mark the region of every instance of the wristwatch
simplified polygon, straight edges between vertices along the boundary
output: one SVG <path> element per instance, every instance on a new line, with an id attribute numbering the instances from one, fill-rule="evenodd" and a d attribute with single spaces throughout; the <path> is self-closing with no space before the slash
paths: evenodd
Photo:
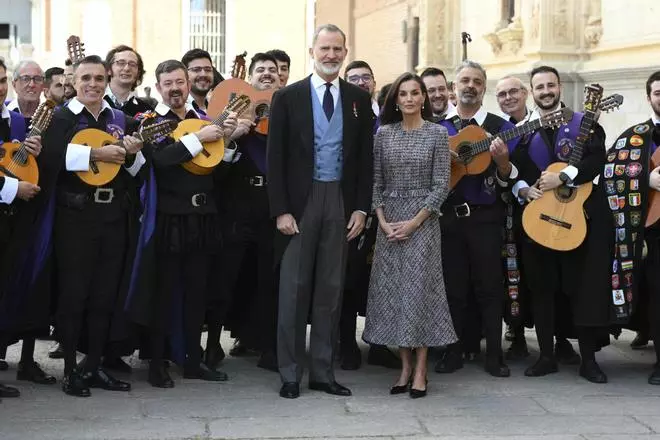
<path id="1" fill-rule="evenodd" d="M 560 172 L 559 174 L 559 178 L 564 185 L 568 185 L 572 184 L 572 179 L 564 172 Z"/>

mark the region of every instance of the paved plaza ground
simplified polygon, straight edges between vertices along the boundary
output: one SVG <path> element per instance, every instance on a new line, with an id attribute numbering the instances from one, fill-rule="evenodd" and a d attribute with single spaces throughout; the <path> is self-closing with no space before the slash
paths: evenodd
<path id="1" fill-rule="evenodd" d="M 355 372 L 337 371 L 338 381 L 352 389 L 354 397 L 338 398 L 304 388 L 300 399 L 286 400 L 278 397 L 279 379 L 276 374 L 256 368 L 256 358 L 227 358 L 222 366 L 231 376 L 227 383 L 207 383 L 183 379 L 175 368 L 176 389 L 168 390 L 153 389 L 146 381 L 146 367 L 137 359 L 131 359 L 136 370 L 130 378 L 134 390 L 126 394 L 94 390 L 91 398 L 66 397 L 59 386 L 36 386 L 14 381 L 18 347 L 12 347 L 9 354 L 10 372 L 0 372 L 0 381 L 20 388 L 22 395 L 19 399 L 4 399 L 0 405 L 0 440 L 57 439 L 251 439 L 273 438 L 304 439 L 420 440 L 425 439 L 543 439 L 660 440 L 660 388 L 645 383 L 655 356 L 652 348 L 635 352 L 628 347 L 633 334 L 626 333 L 600 354 L 599 359 L 611 382 L 605 385 L 591 384 L 577 376 L 577 367 L 565 367 L 557 374 L 541 378 L 525 378 L 522 371 L 537 354 L 533 332 L 528 332 L 532 354 L 529 362 L 512 363 L 512 378 L 493 379 L 478 365 L 469 365 L 453 375 L 429 374 L 429 396 L 414 401 L 405 395 L 392 397 L 387 393 L 396 376 L 395 372 L 379 367 L 366 366 Z M 61 361 L 50 361 L 46 355 L 50 342 L 38 341 L 38 359 L 49 373 L 61 378 Z M 231 347 L 231 339 L 222 341 L 226 351 Z"/>

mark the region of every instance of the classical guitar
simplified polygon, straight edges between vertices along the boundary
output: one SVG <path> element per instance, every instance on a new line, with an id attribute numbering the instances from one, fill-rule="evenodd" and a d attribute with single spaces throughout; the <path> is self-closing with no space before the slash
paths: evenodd
<path id="1" fill-rule="evenodd" d="M 212 124 L 221 126 L 231 112 L 236 112 L 239 116 L 246 111 L 250 105 L 250 99 L 244 95 L 240 95 L 233 98 L 221 113 L 221 114 L 211 121 L 199 119 L 188 119 L 180 121 L 173 133 L 173 138 L 178 141 L 184 136 L 188 134 L 197 132 L 207 125 Z M 208 174 L 222 161 L 224 154 L 224 140 L 221 139 L 217 141 L 204 143 L 202 151 L 191 160 L 181 165 L 187 170 L 193 174 L 202 175 Z"/>
<path id="2" fill-rule="evenodd" d="M 88 171 L 81 171 L 76 173 L 80 179 L 89 185 L 94 186 L 101 186 L 106 184 L 113 180 L 119 172 L 121 165 L 116 163 L 97 161 L 90 161 L 90 166 Z M 80 131 L 75 135 L 71 141 L 72 144 L 85 145 L 94 149 L 109 145 L 118 145 L 123 147 L 123 141 L 117 139 L 111 135 L 101 130 L 88 128 Z M 161 122 L 155 123 L 141 127 L 139 131 L 132 135 L 145 143 L 154 141 L 172 132 L 178 126 L 176 121 L 165 120 Z"/>
<path id="3" fill-rule="evenodd" d="M 587 227 L 583 208 L 583 204 L 592 192 L 592 183 L 588 182 L 576 187 L 563 185 L 551 191 L 544 192 L 542 197 L 529 203 L 523 212 L 522 220 L 524 230 L 530 238 L 542 246 L 559 251 L 568 251 L 576 248 L 585 240 Z M 614 95 L 602 101 L 602 87 L 597 84 L 585 86 L 584 116 L 581 122 L 576 142 L 568 163 L 558 162 L 551 164 L 546 171 L 558 173 L 568 165 L 577 166 L 582 158 L 584 145 L 590 135 L 599 115 L 598 111 L 605 112 L 612 110 L 620 106 L 624 99 L 619 95 Z"/>
<path id="4" fill-rule="evenodd" d="M 72 35 L 67 39 L 67 51 L 69 55 L 70 60 L 74 65 L 80 62 L 85 56 L 85 51 L 84 44 L 78 36 Z"/>
<path id="5" fill-rule="evenodd" d="M 456 135 L 449 137 L 449 149 L 455 153 L 451 166 L 450 188 L 454 187 L 464 175 L 477 175 L 483 173 L 490 165 L 492 159 L 489 150 L 492 138 L 483 128 L 475 125 L 470 125 L 460 130 Z M 531 133 L 540 128 L 551 127 L 557 127 L 564 124 L 568 113 L 568 109 L 560 109 L 539 118 L 497 134 L 499 138 L 505 142 L 520 136 Z"/>
<path id="6" fill-rule="evenodd" d="M 22 181 L 26 181 L 34 184 L 38 184 L 39 176 L 39 172 L 35 157 L 28 152 L 25 146 L 24 142 L 9 142 L 5 143 L 0 143 L 0 175 L 12 177 Z M 53 100 L 48 100 L 39 105 L 32 118 L 30 130 L 26 137 L 39 136 L 47 129 L 51 122 L 54 108 L 56 104 Z"/>
<path id="7" fill-rule="evenodd" d="M 249 83 L 245 81 L 246 69 L 245 65 L 246 63 L 245 58 L 247 51 L 235 58 L 232 70 L 232 78 L 223 81 L 214 89 L 207 109 L 207 113 L 209 117 L 214 118 L 221 114 L 223 110 L 233 98 L 239 95 L 244 95 L 250 98 L 252 104 L 246 112 L 246 117 L 254 121 L 255 125 L 254 130 L 258 133 L 266 135 L 268 133 L 270 104 L 275 90 L 259 90 L 255 88 Z"/>

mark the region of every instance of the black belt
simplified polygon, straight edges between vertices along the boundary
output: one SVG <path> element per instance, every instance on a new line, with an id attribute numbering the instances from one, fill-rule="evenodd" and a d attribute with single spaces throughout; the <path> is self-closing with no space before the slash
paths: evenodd
<path id="1" fill-rule="evenodd" d="M 159 191 L 159 197 L 163 200 L 163 204 L 167 204 L 168 202 L 176 204 L 180 206 L 182 202 L 190 205 L 196 208 L 200 207 L 205 206 L 210 203 L 210 194 L 202 192 L 193 194 L 181 194 L 176 192 L 163 189 Z"/>
<path id="2" fill-rule="evenodd" d="M 113 203 L 117 195 L 116 191 L 112 188 L 97 188 L 95 191 L 87 193 L 70 192 L 61 190 L 57 192 L 57 201 L 58 205 L 79 210 L 83 209 L 88 203 L 92 203 L 102 205 L 109 205 Z"/>
<path id="3" fill-rule="evenodd" d="M 478 205 L 472 205 L 466 202 L 458 205 L 450 205 L 448 209 L 453 212 L 456 218 L 461 218 L 470 217 L 474 211 L 476 211 L 489 208 L 493 206 L 492 204 Z"/>
<path id="4" fill-rule="evenodd" d="M 267 186 L 267 183 L 266 176 L 260 175 L 256 175 L 254 176 L 245 176 L 244 178 L 247 183 L 251 186 L 256 187 L 263 187 Z"/>

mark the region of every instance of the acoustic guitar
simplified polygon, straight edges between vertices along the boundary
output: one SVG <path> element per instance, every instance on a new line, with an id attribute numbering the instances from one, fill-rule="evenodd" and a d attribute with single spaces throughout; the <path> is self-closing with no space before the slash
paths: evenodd
<path id="1" fill-rule="evenodd" d="M 119 172 L 121 165 L 117 163 L 104 162 L 100 161 L 90 161 L 90 166 L 88 171 L 82 171 L 76 172 L 79 178 L 87 184 L 93 186 L 101 186 L 110 182 L 116 177 Z M 85 145 L 94 149 L 109 145 L 118 145 L 123 147 L 123 141 L 117 139 L 111 135 L 101 130 L 88 128 L 80 131 L 75 135 L 71 141 L 72 144 Z M 152 142 L 171 133 L 178 126 L 176 121 L 165 120 L 161 122 L 155 123 L 141 127 L 139 131 L 132 135 L 145 143 Z"/>
<path id="2" fill-rule="evenodd" d="M 449 149 L 455 153 L 451 166 L 450 188 L 454 188 L 461 178 L 467 175 L 477 175 L 483 173 L 490 165 L 492 159 L 489 149 L 493 138 L 481 127 L 474 125 L 469 125 L 461 130 L 455 135 L 449 137 Z M 497 134 L 500 139 L 505 142 L 520 136 L 531 133 L 540 128 L 551 127 L 557 127 L 564 124 L 568 113 L 568 109 L 561 109 Z"/>
<path id="3" fill-rule="evenodd" d="M 660 199 L 659 192 L 649 188 L 649 194 L 648 209 L 646 218 L 645 227 L 653 226 L 660 218 Z M 660 166 L 660 148 L 657 148 L 651 157 L 650 162 L 650 170 L 652 170 L 659 166 Z"/>
<path id="4" fill-rule="evenodd" d="M 255 88 L 249 83 L 245 81 L 246 70 L 245 65 L 246 64 L 245 57 L 248 52 L 244 52 L 243 54 L 236 56 L 232 70 L 232 78 L 220 82 L 213 91 L 207 110 L 208 116 L 214 118 L 221 114 L 223 110 L 233 98 L 239 95 L 244 95 L 250 98 L 252 104 L 246 112 L 245 117 L 250 119 L 255 122 L 254 131 L 263 135 L 267 135 L 269 127 L 269 118 L 270 106 L 275 89 L 259 90 Z"/>
<path id="5" fill-rule="evenodd" d="M 35 157 L 28 152 L 25 146 L 24 142 L 8 142 L 6 143 L 0 143 L 0 175 L 11 177 L 37 185 L 39 178 L 39 169 Z M 56 103 L 51 100 L 47 100 L 38 106 L 32 118 L 30 130 L 26 137 L 39 136 L 48 128 L 52 119 L 53 113 Z"/>
<path id="6" fill-rule="evenodd" d="M 240 115 L 246 111 L 250 105 L 250 99 L 244 95 L 240 95 L 233 98 L 225 108 L 221 114 L 212 121 L 197 119 L 188 119 L 180 121 L 172 136 L 177 141 L 181 139 L 185 135 L 198 132 L 205 126 L 210 124 L 214 124 L 220 127 L 232 111 Z M 197 175 L 201 175 L 210 174 L 215 167 L 221 162 L 224 156 L 224 140 L 220 139 L 217 141 L 204 143 L 202 151 L 190 160 L 182 165 L 187 171 Z"/>
<path id="7" fill-rule="evenodd" d="M 523 212 L 522 221 L 524 229 L 528 236 L 537 243 L 547 248 L 559 251 L 569 251 L 579 247 L 586 237 L 587 227 L 583 206 L 592 191 L 592 182 L 588 182 L 576 187 L 562 185 L 551 191 L 544 192 L 542 197 L 529 203 Z M 568 165 L 577 166 L 582 158 L 584 145 L 590 135 L 599 115 L 599 111 L 606 112 L 619 107 L 623 101 L 623 97 L 619 95 L 614 95 L 602 101 L 602 87 L 596 83 L 585 87 L 584 115 L 581 122 L 576 142 L 568 163 L 558 162 L 551 164 L 546 171 L 558 173 Z"/>
<path id="8" fill-rule="evenodd" d="M 78 36 L 72 35 L 67 39 L 67 51 L 70 59 L 74 66 L 85 58 L 85 51 L 84 44 Z"/>

